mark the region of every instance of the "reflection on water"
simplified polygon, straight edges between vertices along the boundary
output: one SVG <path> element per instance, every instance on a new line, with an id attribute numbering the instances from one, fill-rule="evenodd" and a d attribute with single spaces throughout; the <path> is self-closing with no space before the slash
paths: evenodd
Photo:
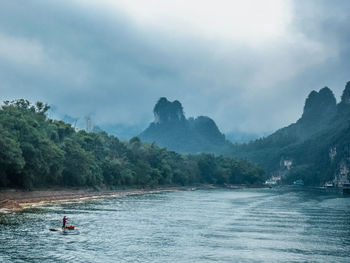
<path id="1" fill-rule="evenodd" d="M 252 189 L 230 190 L 219 189 L 152 194 L 50 205 L 17 213 L 0 215 L 0 262 L 143 262 L 313 262 L 347 262 L 350 254 L 350 198 L 345 198 L 341 195 L 325 193 L 318 190 L 307 189 L 279 188 L 281 189 Z M 50 232 L 49 228 L 60 227 L 64 214 L 70 218 L 69 224 L 80 226 L 80 230 L 67 232 Z"/>

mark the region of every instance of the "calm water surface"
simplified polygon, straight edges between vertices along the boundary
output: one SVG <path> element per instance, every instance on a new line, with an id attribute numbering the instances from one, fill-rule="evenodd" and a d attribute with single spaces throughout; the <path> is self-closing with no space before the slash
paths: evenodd
<path id="1" fill-rule="evenodd" d="M 230 190 L 219 189 L 150 194 L 117 198 L 111 198 L 80 202 L 49 205 L 13 214 L 0 215 L 0 262 L 187 262 L 349 262 L 350 254 L 350 199 L 340 195 L 325 193 L 319 190 L 282 188 L 280 189 L 252 189 Z M 69 223 L 80 226 L 79 230 L 67 233 L 48 231 L 52 227 L 60 227 L 63 214 L 70 218 Z"/>

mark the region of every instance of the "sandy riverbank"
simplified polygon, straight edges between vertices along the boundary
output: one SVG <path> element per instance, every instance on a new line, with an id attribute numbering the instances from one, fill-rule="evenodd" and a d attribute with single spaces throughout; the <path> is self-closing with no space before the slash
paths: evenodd
<path id="1" fill-rule="evenodd" d="M 166 188 L 146 189 L 111 190 L 106 190 L 98 191 L 87 189 L 63 189 L 59 190 L 55 189 L 41 190 L 27 191 L 10 189 L 4 190 L 0 190 L 0 211 L 6 212 L 10 212 L 17 211 L 35 206 L 42 204 L 57 202 L 73 201 L 77 201 L 87 199 L 101 198 L 114 197 L 121 197 L 129 195 L 135 195 L 140 194 L 164 192 L 184 190 L 193 190 L 193 188 L 171 187 Z"/>

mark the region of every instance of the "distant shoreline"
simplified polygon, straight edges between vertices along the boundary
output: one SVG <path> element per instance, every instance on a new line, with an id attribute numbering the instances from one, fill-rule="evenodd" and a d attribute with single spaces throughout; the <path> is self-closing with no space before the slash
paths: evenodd
<path id="1" fill-rule="evenodd" d="M 0 212 L 14 212 L 44 204 L 72 201 L 88 200 L 92 199 L 112 197 L 120 197 L 152 193 L 171 192 L 175 191 L 192 190 L 197 189 L 193 187 L 187 187 L 175 186 L 173 187 L 169 187 L 149 189 L 140 189 L 112 190 L 102 190 L 98 191 L 90 189 L 54 189 L 38 190 L 28 191 L 13 189 L 0 190 Z"/>

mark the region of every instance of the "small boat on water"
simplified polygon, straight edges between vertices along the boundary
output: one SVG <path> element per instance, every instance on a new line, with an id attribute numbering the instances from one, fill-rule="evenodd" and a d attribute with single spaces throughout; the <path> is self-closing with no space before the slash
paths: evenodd
<path id="1" fill-rule="evenodd" d="M 270 188 L 275 187 L 281 184 L 281 176 L 272 176 L 272 177 L 265 181 L 265 185 L 266 185 Z"/>
<path id="2" fill-rule="evenodd" d="M 65 231 L 76 230 L 79 228 L 72 225 L 69 225 L 64 228 L 51 228 L 48 230 L 53 231 Z"/>
<path id="3" fill-rule="evenodd" d="M 274 187 L 276 187 L 278 185 L 277 181 L 273 180 L 268 180 L 265 182 L 265 186 L 266 185 L 271 188 Z"/>
<path id="4" fill-rule="evenodd" d="M 332 182 L 327 182 L 324 184 L 324 188 L 334 188 L 334 183 Z"/>
<path id="5" fill-rule="evenodd" d="M 295 186 L 304 186 L 304 184 L 303 180 L 300 179 L 293 182 L 294 187 Z"/>
<path id="6" fill-rule="evenodd" d="M 343 194 L 350 194 L 350 183 L 344 183 L 343 186 Z"/>

